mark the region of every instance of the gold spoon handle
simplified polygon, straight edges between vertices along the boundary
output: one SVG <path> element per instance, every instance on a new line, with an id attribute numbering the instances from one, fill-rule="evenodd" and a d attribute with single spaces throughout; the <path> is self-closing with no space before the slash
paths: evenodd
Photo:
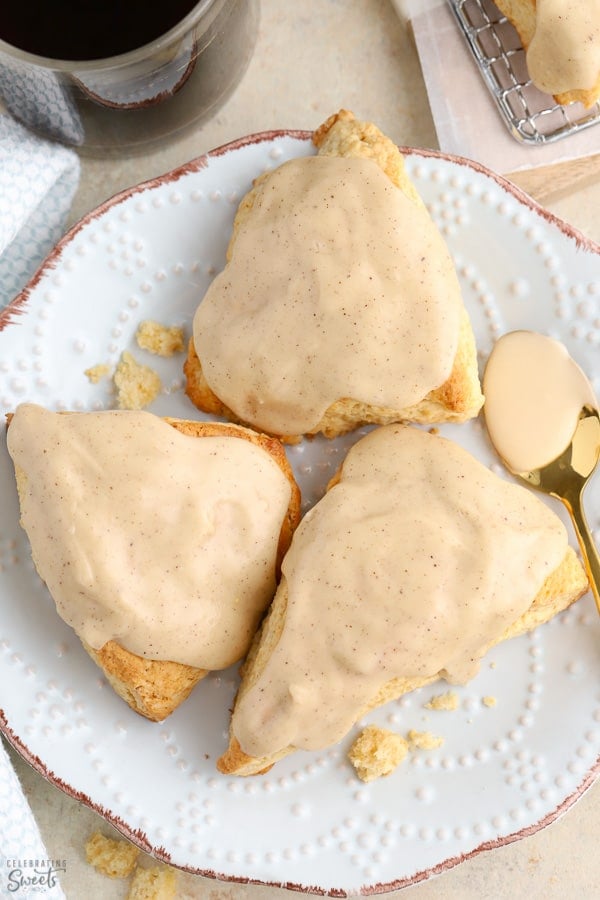
<path id="1" fill-rule="evenodd" d="M 582 501 L 581 493 L 575 493 L 567 499 L 563 497 L 559 497 L 567 508 L 571 516 L 582 555 L 591 590 L 600 613 L 600 556 L 592 538 L 589 526 L 586 519 Z"/>

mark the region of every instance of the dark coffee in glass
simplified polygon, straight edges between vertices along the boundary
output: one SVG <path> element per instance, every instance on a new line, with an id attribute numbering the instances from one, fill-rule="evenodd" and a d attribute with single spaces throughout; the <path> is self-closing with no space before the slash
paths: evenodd
<path id="1" fill-rule="evenodd" d="M 42 136 L 53 138 L 94 156 L 142 150 L 179 134 L 211 115 L 233 91 L 247 67 L 256 37 L 259 0 L 162 0 L 157 4 L 142 0 L 3 0 L 0 4 L 0 98 L 15 117 Z"/>

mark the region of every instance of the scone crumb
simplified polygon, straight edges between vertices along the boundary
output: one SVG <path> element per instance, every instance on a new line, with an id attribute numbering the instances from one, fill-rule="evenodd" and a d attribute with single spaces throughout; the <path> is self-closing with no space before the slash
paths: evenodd
<path id="1" fill-rule="evenodd" d="M 425 707 L 429 709 L 438 710 L 452 711 L 457 709 L 459 705 L 459 697 L 454 691 L 449 691 L 432 697 L 430 701 L 425 704 Z"/>
<path id="2" fill-rule="evenodd" d="M 410 730 L 407 735 L 408 744 L 411 750 L 426 750 L 435 749 L 443 745 L 444 739 L 429 732 L 422 732 L 414 730 Z"/>
<path id="3" fill-rule="evenodd" d="M 150 367 L 139 364 L 129 352 L 125 351 L 121 356 L 114 375 L 114 382 L 117 389 L 117 404 L 119 409 L 127 409 L 134 410 L 141 409 L 149 405 L 161 393 L 162 385 L 158 374 Z"/>
<path id="4" fill-rule="evenodd" d="M 359 778 L 365 782 L 370 782 L 380 777 L 390 775 L 404 759 L 408 752 L 408 742 L 399 734 L 370 724 L 363 729 L 352 745 L 348 753 L 348 757 L 355 769 Z"/>
<path id="5" fill-rule="evenodd" d="M 489 695 L 483 697 L 482 700 L 483 705 L 487 707 L 492 707 L 496 706 L 497 702 L 497 698 L 493 696 Z"/>
<path id="6" fill-rule="evenodd" d="M 184 335 L 183 328 L 178 326 L 167 326 L 152 320 L 146 320 L 140 323 L 136 335 L 136 340 L 139 347 L 160 356 L 169 357 L 184 350 Z"/>
<path id="7" fill-rule="evenodd" d="M 139 852 L 138 848 L 126 841 L 109 838 L 96 831 L 87 842 L 85 848 L 87 862 L 103 874 L 113 878 L 127 878 L 135 868 Z"/>
<path id="8" fill-rule="evenodd" d="M 107 364 L 97 364 L 87 369 L 83 372 L 91 383 L 96 384 L 103 378 L 108 376 L 110 372 L 110 366 Z"/>
<path id="9" fill-rule="evenodd" d="M 128 900 L 174 900 L 177 895 L 177 876 L 175 870 L 166 866 L 155 866 L 146 868 L 138 867 L 133 877 L 127 899 Z"/>

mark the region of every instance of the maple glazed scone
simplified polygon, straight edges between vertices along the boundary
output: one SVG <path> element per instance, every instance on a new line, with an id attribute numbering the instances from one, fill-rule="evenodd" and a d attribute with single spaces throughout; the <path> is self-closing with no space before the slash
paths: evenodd
<path id="1" fill-rule="evenodd" d="M 495 0 L 497 6 L 517 30 L 525 51 L 529 74 L 534 84 L 545 92 L 553 95 L 559 104 L 578 102 L 589 108 L 600 98 L 600 0 L 502 0 Z"/>
<path id="2" fill-rule="evenodd" d="M 243 666 L 241 682 L 231 721 L 229 747 L 217 763 L 224 774 L 256 775 L 295 749 L 320 750 L 341 740 L 368 710 L 440 678 L 462 684 L 475 675 L 481 658 L 493 644 L 536 627 L 570 605 L 587 589 L 587 578 L 560 519 L 528 489 L 500 478 L 455 443 L 406 424 L 378 428 L 354 444 L 327 493 L 300 523 L 282 565 L 282 576 L 273 604 Z"/>
<path id="3" fill-rule="evenodd" d="M 281 561 L 300 517 L 300 493 L 283 448 L 278 440 L 235 425 L 161 418 L 147 412 L 115 410 L 92 413 L 53 413 L 35 404 L 21 404 L 11 417 L 6 442 L 15 467 L 22 525 L 29 538 L 34 564 L 55 602 L 59 614 L 73 628 L 114 689 L 137 712 L 157 722 L 171 713 L 209 671 L 225 668 L 245 656 L 261 618 L 274 594 Z"/>
<path id="4" fill-rule="evenodd" d="M 464 421 L 478 414 L 482 404 L 474 337 L 449 251 L 407 174 L 400 150 L 372 124 L 359 121 L 344 109 L 327 120 L 312 136 L 318 154 L 291 160 L 258 178 L 238 208 L 225 269 L 216 276 L 197 309 L 185 367 L 186 392 L 196 407 L 292 441 L 319 432 L 331 438 L 367 423 Z"/>

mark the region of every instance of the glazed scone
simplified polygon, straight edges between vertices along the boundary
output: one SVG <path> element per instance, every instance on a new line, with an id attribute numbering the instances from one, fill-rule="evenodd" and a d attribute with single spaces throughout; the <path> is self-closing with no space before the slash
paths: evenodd
<path id="1" fill-rule="evenodd" d="M 561 104 L 580 102 L 588 109 L 600 99 L 600 0 L 545 0 L 541 3 L 534 0 L 495 0 L 497 6 L 516 29 L 526 53 L 529 74 L 534 84 Z"/>
<path id="2" fill-rule="evenodd" d="M 327 493 L 302 520 L 282 565 L 282 578 L 269 613 L 242 667 L 242 678 L 231 719 L 229 748 L 218 761 L 219 770 L 228 774 L 250 775 L 265 771 L 275 762 L 296 749 L 320 750 L 341 740 L 368 710 L 441 678 L 451 683 L 464 683 L 476 674 L 482 656 L 492 645 L 542 624 L 575 601 L 587 588 L 587 578 L 560 519 L 528 489 L 500 478 L 455 443 L 408 425 L 390 425 L 374 430 L 352 447 Z"/>
<path id="3" fill-rule="evenodd" d="M 52 413 L 34 404 L 21 404 L 11 418 L 6 442 L 15 467 L 23 527 L 29 537 L 34 564 L 55 602 L 60 615 L 73 628 L 116 692 L 138 713 L 158 722 L 171 713 L 210 670 L 225 668 L 243 657 L 274 593 L 280 564 L 300 515 L 300 493 L 281 443 L 272 438 L 231 424 L 165 419 L 140 411 L 108 411 L 97 413 Z"/>
<path id="4" fill-rule="evenodd" d="M 185 368 L 187 394 L 198 409 L 252 426 L 290 442 L 321 431 L 328 439 L 368 423 L 464 421 L 476 415 L 482 406 L 474 337 L 449 251 L 407 174 L 400 150 L 372 124 L 359 121 L 344 109 L 327 120 L 312 136 L 318 155 L 291 160 L 257 179 L 251 191 L 242 199 L 235 219 L 226 268 L 214 279 L 197 310 Z"/>

